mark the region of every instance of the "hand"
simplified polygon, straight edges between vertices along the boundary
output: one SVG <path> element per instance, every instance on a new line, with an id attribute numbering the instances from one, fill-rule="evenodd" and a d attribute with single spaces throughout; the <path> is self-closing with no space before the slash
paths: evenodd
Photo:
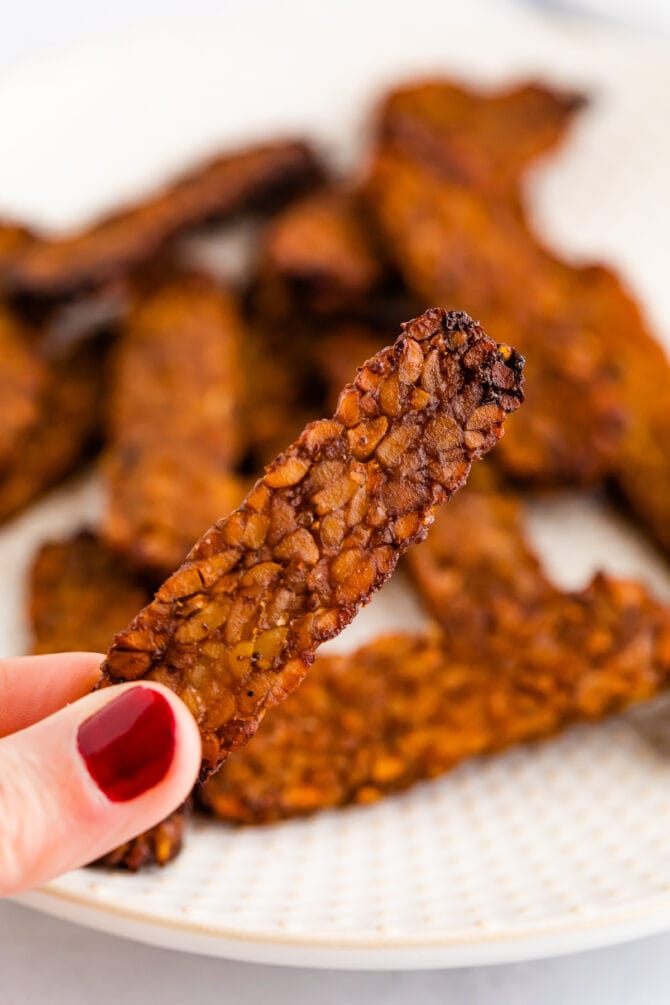
<path id="1" fill-rule="evenodd" d="M 12 894 L 44 882 L 61 873 L 94 860 L 159 822 L 184 801 L 194 784 L 201 760 L 200 739 L 196 724 L 185 705 L 169 690 L 153 682 L 123 684 L 90 693 L 99 677 L 100 655 L 81 653 L 64 654 L 0 660 L 0 895 Z"/>

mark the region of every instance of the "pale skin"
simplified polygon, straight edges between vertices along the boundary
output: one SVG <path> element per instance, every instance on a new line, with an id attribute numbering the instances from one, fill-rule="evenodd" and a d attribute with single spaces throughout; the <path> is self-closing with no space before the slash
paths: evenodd
<path id="1" fill-rule="evenodd" d="M 87 653 L 70 653 L 0 660 L 0 896 L 11 895 L 43 883 L 64 872 L 94 860 L 161 821 L 183 802 L 194 785 L 201 761 L 200 734 L 188 709 L 172 692 L 156 683 L 123 684 L 90 693 L 97 681 L 102 655 Z M 160 691 L 171 704 L 175 721 L 175 751 L 165 776 L 147 792 L 125 802 L 110 802 L 93 781 L 78 751 L 76 741 L 78 726 L 124 691 L 140 686 Z"/>

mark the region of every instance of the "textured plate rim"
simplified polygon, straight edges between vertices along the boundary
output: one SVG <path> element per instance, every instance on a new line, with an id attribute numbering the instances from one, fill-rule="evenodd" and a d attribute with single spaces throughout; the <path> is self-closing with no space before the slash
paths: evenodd
<path id="1" fill-rule="evenodd" d="M 663 894 L 641 900 L 608 914 L 561 921 L 493 929 L 481 928 L 476 935 L 451 930 L 422 936 L 387 936 L 382 932 L 338 935 L 248 931 L 183 919 L 179 921 L 99 902 L 83 895 L 48 886 L 11 898 L 21 905 L 93 929 L 158 947 L 246 961 L 279 965 L 347 969 L 373 969 L 452 968 L 470 965 L 487 965 L 556 956 L 629 941 L 658 933 L 670 927 L 670 896 Z"/>

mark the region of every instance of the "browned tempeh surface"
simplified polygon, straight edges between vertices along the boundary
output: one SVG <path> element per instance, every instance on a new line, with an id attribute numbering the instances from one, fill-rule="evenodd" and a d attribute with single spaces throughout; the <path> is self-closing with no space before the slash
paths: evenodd
<path id="1" fill-rule="evenodd" d="M 422 87 L 417 87 L 417 130 L 410 128 L 411 90 L 404 93 L 403 129 L 386 128 L 386 115 L 393 119 L 395 99 L 392 95 L 380 119 L 381 140 L 372 164 L 367 187 L 368 201 L 391 256 L 410 289 L 425 302 L 458 303 L 477 317 L 502 342 L 514 331 L 514 341 L 529 358 L 527 407 L 512 421 L 504 446 L 495 458 L 517 479 L 539 483 L 594 482 L 606 475 L 621 443 L 629 413 L 620 390 L 619 363 L 609 341 L 609 329 L 593 310 L 583 291 L 579 270 L 553 256 L 531 231 L 516 187 L 499 189 L 450 167 L 450 158 L 458 155 L 457 114 L 451 131 L 445 127 L 454 106 L 447 87 L 443 106 L 440 87 L 431 89 L 431 116 L 421 106 Z M 462 142 L 485 159 L 490 139 L 474 130 Z M 503 145 L 498 156 L 509 156 L 513 175 L 518 175 L 516 156 Z M 433 146 L 427 153 L 428 135 Z"/>
<path id="2" fill-rule="evenodd" d="M 443 631 L 451 658 L 460 662 L 477 662 L 494 674 L 520 671 L 530 699 L 545 692 L 552 700 L 545 713 L 551 723 L 555 702 L 564 700 L 566 686 L 577 689 L 568 698 L 581 717 L 597 717 L 605 711 L 651 696 L 664 682 L 670 668 L 670 609 L 654 600 L 641 584 L 598 575 L 582 592 L 564 592 L 550 583 L 525 535 L 519 501 L 508 495 L 486 489 L 461 496 L 449 510 L 440 510 L 429 538 L 407 556 L 406 563 L 424 601 Z"/>
<path id="3" fill-rule="evenodd" d="M 593 330 L 601 333 L 617 369 L 618 389 L 629 416 L 625 432 L 611 464 L 611 477 L 631 510 L 661 547 L 670 552 L 670 362 L 666 349 L 655 340 L 640 308 L 618 275 L 606 266 L 590 266 L 575 272 L 574 297 L 582 297 L 585 304 L 584 313 Z"/>
<path id="4" fill-rule="evenodd" d="M 151 596 L 151 590 L 125 567 L 113 553 L 91 532 L 84 531 L 66 540 L 46 542 L 36 553 L 31 570 L 29 589 L 29 614 L 33 632 L 33 652 L 38 653 L 77 651 L 105 652 L 115 635 Z"/>
<path id="5" fill-rule="evenodd" d="M 486 453 L 501 435 L 504 416 L 518 407 L 522 395 L 521 358 L 507 347 L 497 347 L 467 315 L 435 309 L 404 325 L 399 339 L 361 367 L 353 384 L 344 388 L 334 417 L 308 425 L 298 440 L 273 462 L 236 512 L 214 525 L 194 547 L 183 566 L 159 589 L 156 597 L 117 638 L 103 665 L 105 683 L 148 677 L 172 687 L 192 711 L 203 735 L 203 778 L 254 733 L 267 706 L 279 702 L 302 682 L 319 644 L 336 635 L 391 574 L 401 553 L 424 537 L 435 505 L 450 496 L 465 482 L 471 462 Z"/>
<path id="6" fill-rule="evenodd" d="M 181 806 L 160 823 L 146 832 L 120 846 L 93 864 L 122 868 L 134 872 L 150 865 L 165 866 L 181 852 L 188 813 L 186 806 Z"/>
<path id="7" fill-rule="evenodd" d="M 521 618 L 535 610 L 544 610 L 561 593 L 550 583 L 526 535 L 521 504 L 515 495 L 498 489 L 488 464 L 480 467 L 467 493 L 456 498 L 448 509 L 441 507 L 427 540 L 409 551 L 404 561 L 430 613 L 444 630 L 454 651 L 460 649 L 465 657 L 490 644 L 489 636 L 495 632 L 499 613 L 522 612 Z"/>
<path id="8" fill-rule="evenodd" d="M 529 353 L 527 406 L 514 418 L 495 460 L 514 476 L 532 482 L 613 480 L 632 510 L 666 551 L 670 546 L 670 418 L 670 364 L 663 348 L 656 342 L 633 297 L 614 271 L 600 265 L 573 266 L 547 251 L 529 227 L 516 187 L 520 170 L 533 154 L 546 124 L 546 140 L 558 135 L 572 117 L 568 103 L 552 112 L 545 98 L 533 102 L 537 112 L 507 132 L 507 113 L 490 116 L 497 100 L 463 93 L 445 81 L 401 88 L 387 99 L 380 121 L 381 142 L 371 175 L 369 193 L 379 225 L 408 284 L 426 299 L 457 302 L 473 312 L 496 338 L 505 340 L 511 330 L 521 351 Z M 515 182 L 506 193 L 489 184 L 486 171 Z M 518 129 L 529 129 L 530 146 L 513 144 Z M 509 113 L 525 104 L 500 95 Z"/>
<path id="9" fill-rule="evenodd" d="M 40 405 L 40 396 L 47 377 L 46 368 L 30 341 L 31 334 L 11 311 L 0 304 L 0 472 L 6 463 L 16 460 L 16 453 L 24 433 L 37 418 Z"/>
<path id="10" fill-rule="evenodd" d="M 334 325 L 319 341 L 313 350 L 315 368 L 324 386 L 324 395 L 327 405 L 334 409 L 341 389 L 361 358 L 369 358 L 383 345 L 384 339 L 380 332 L 368 326 L 354 322 L 344 322 Z"/>
<path id="11" fill-rule="evenodd" d="M 6 270 L 10 269 L 18 256 L 28 245 L 34 239 L 34 235 L 25 227 L 13 221 L 0 219 L 0 276 L 4 274 Z"/>
<path id="12" fill-rule="evenodd" d="M 200 800 L 218 816 L 233 822 L 262 823 L 331 806 L 371 801 L 447 771 L 462 759 L 554 733 L 574 721 L 598 718 L 655 695 L 670 677 L 670 610 L 655 601 L 641 584 L 598 576 L 583 592 L 563 593 L 549 583 L 524 536 L 519 506 L 514 497 L 470 488 L 440 510 L 428 539 L 406 555 L 423 596 L 442 626 L 423 635 L 379 637 L 352 654 L 319 657 L 306 683 L 264 722 L 250 744 L 234 754 L 200 792 Z"/>
<path id="13" fill-rule="evenodd" d="M 432 163 L 453 181 L 480 190 L 494 190 L 504 193 L 514 188 L 525 168 L 539 156 L 555 147 L 564 137 L 576 113 L 586 102 L 582 94 L 559 91 L 537 82 L 529 82 L 496 91 L 462 86 L 448 79 L 430 79 L 404 85 L 390 93 L 385 100 L 380 125 L 381 135 L 385 141 L 412 148 L 426 163 Z"/>
<path id="14" fill-rule="evenodd" d="M 108 346 L 106 337 L 90 337 L 67 349 L 59 349 L 46 359 L 47 375 L 42 384 L 37 413 L 18 439 L 13 457 L 0 468 L 0 522 L 13 515 L 75 470 L 88 455 L 101 432 Z"/>
<path id="15" fill-rule="evenodd" d="M 384 268 L 364 220 L 362 204 L 353 192 L 332 188 L 309 195 L 287 207 L 268 226 L 262 240 L 259 265 L 258 290 L 259 308 L 266 317 L 284 318 L 301 311 L 323 314 L 340 314 L 361 309 L 383 278 Z"/>
<path id="16" fill-rule="evenodd" d="M 129 272 L 153 258 L 168 242 L 188 230 L 213 220 L 221 221 L 243 211 L 285 196 L 313 182 L 320 175 L 320 168 L 311 149 L 303 141 L 287 139 L 226 153 L 200 165 L 141 202 L 118 211 L 83 231 L 55 239 L 43 238 L 29 242 L 22 253 L 12 256 L 6 269 L 0 272 L 0 286 L 13 293 L 41 297 L 63 297 L 125 277 Z"/>
<path id="17" fill-rule="evenodd" d="M 511 330 L 528 357 L 529 405 L 515 420 L 498 459 L 513 475 L 523 480 L 551 483 L 596 481 L 607 471 L 620 444 L 627 416 L 617 382 L 617 362 L 607 344 L 607 331 L 602 338 L 589 325 L 571 286 L 569 271 L 538 246 L 512 203 L 498 202 L 434 176 L 423 165 L 402 154 L 382 150 L 375 160 L 367 191 L 394 259 L 409 286 L 424 300 L 463 304 L 503 341 Z"/>
<path id="18" fill-rule="evenodd" d="M 280 325 L 250 313 L 241 347 L 241 364 L 245 377 L 241 409 L 240 428 L 245 447 L 244 463 L 255 474 L 266 466 L 285 446 L 296 438 L 308 422 L 321 416 L 324 411 L 315 409 L 305 401 L 304 379 L 311 363 L 307 354 L 307 339 L 301 323 L 294 320 Z"/>
<path id="19" fill-rule="evenodd" d="M 244 494 L 231 469 L 240 456 L 244 432 L 240 422 L 243 377 L 239 352 L 246 335 L 235 298 L 203 276 L 183 275 L 172 278 L 138 299 L 122 333 L 116 355 L 109 406 L 109 439 L 107 463 L 108 507 L 103 523 L 103 536 L 135 565 L 165 575 L 181 563 L 193 542 L 220 516 L 233 510 Z"/>

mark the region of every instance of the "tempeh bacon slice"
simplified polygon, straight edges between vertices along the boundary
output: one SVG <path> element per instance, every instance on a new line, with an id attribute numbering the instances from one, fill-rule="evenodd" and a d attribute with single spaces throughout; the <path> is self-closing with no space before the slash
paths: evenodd
<path id="1" fill-rule="evenodd" d="M 412 292 L 423 302 L 456 302 L 477 315 L 488 332 L 503 343 L 513 331 L 515 344 L 528 358 L 528 404 L 514 421 L 495 462 L 518 481 L 538 484 L 594 484 L 606 476 L 624 435 L 628 415 L 617 377 L 617 361 L 611 347 L 610 326 L 597 316 L 580 282 L 580 270 L 547 249 L 531 225 L 522 186 L 524 167 L 560 138 L 580 101 L 529 86 L 495 96 L 461 91 L 445 80 L 394 91 L 386 100 L 379 116 L 378 141 L 365 188 L 368 204 L 389 256 Z"/>
<path id="2" fill-rule="evenodd" d="M 306 312 L 318 315 L 339 314 L 364 310 L 384 276 L 384 267 L 364 220 L 363 208 L 355 192 L 331 187 L 311 194 L 288 206 L 270 223 L 262 239 L 257 294 L 260 309 L 264 316 L 279 319 Z"/>
<path id="3" fill-rule="evenodd" d="M 412 636 L 395 635 L 379 637 L 354 653 L 319 657 L 303 687 L 263 723 L 250 745 L 232 755 L 217 775 L 207 781 L 198 798 L 220 818 L 237 823 L 263 823 L 351 803 L 368 803 L 444 773 L 468 757 L 497 751 L 514 744 L 550 736 L 573 722 L 598 719 L 654 695 L 667 686 L 670 669 L 670 612 L 651 599 L 642 585 L 598 576 L 584 592 L 567 596 L 532 625 L 546 633 L 531 640 L 525 631 L 522 645 L 515 645 L 511 634 L 501 636 L 482 660 L 476 651 L 467 659 L 452 653 L 450 639 L 440 633 Z"/>
<path id="4" fill-rule="evenodd" d="M 607 342 L 608 331 L 598 331 L 589 321 L 587 304 L 576 298 L 571 268 L 543 249 L 524 220 L 521 207 L 509 198 L 495 199 L 488 193 L 461 186 L 431 171 L 424 163 L 408 153 L 381 148 L 373 162 L 367 192 L 378 224 L 397 267 L 410 288 L 423 301 L 458 302 L 481 319 L 487 331 L 504 341 L 510 331 L 528 358 L 528 404 L 513 423 L 496 460 L 519 481 L 552 484 L 597 482 L 607 470 L 621 441 L 625 423 L 625 408 L 617 385 L 615 360 Z"/>
<path id="5" fill-rule="evenodd" d="M 45 368 L 36 404 L 36 413 L 17 438 L 15 448 L 0 467 L 0 523 L 13 516 L 45 491 L 58 483 L 79 467 L 97 444 L 101 429 L 104 393 L 106 386 L 106 363 L 108 355 L 108 339 L 105 332 L 90 335 L 69 347 L 55 347 L 39 354 Z"/>
<path id="6" fill-rule="evenodd" d="M 38 654 L 74 651 L 105 652 L 116 633 L 151 596 L 151 590 L 136 575 L 123 566 L 116 555 L 92 532 L 84 530 L 65 540 L 45 542 L 34 556 L 29 579 L 29 617 L 33 632 L 33 652 Z"/>
<path id="7" fill-rule="evenodd" d="M 243 379 L 239 356 L 245 333 L 235 297 L 204 276 L 184 273 L 173 276 L 137 298 L 121 334 L 116 353 L 110 393 L 107 465 L 108 504 L 102 528 L 103 537 L 133 565 L 164 577 L 183 560 L 193 542 L 221 515 L 232 511 L 244 493 L 232 470 L 241 453 L 240 411 Z"/>
<path id="8" fill-rule="evenodd" d="M 5 463 L 15 460 L 21 449 L 22 438 L 39 416 L 42 391 L 47 380 L 46 366 L 30 342 L 31 334 L 13 313 L 0 304 L 0 470 Z"/>
<path id="9" fill-rule="evenodd" d="M 512 495 L 469 488 L 441 510 L 426 541 L 406 555 L 420 591 L 440 625 L 422 635 L 379 637 L 353 653 L 319 656 L 305 684 L 265 721 L 249 746 L 235 753 L 199 793 L 200 800 L 220 818 L 236 823 L 265 823 L 339 805 L 370 802 L 445 772 L 466 758 L 551 735 L 576 721 L 598 719 L 657 694 L 670 679 L 670 609 L 654 600 L 641 584 L 598 575 L 583 592 L 564 593 L 549 582 L 524 535 L 519 504 Z"/>
<path id="10" fill-rule="evenodd" d="M 187 805 L 183 805 L 154 827 L 113 850 L 93 864 L 124 869 L 134 872 L 151 865 L 165 866 L 180 854 L 182 849 L 188 813 Z"/>
<path id="11" fill-rule="evenodd" d="M 277 703 L 297 687 L 309 669 L 318 645 L 339 633 L 391 574 L 401 553 L 425 536 L 436 506 L 464 484 L 472 461 L 486 454 L 502 434 L 504 417 L 522 401 L 522 358 L 507 346 L 497 346 L 468 315 L 436 308 L 405 324 L 398 340 L 360 367 L 353 384 L 344 387 L 334 417 L 313 423 L 266 470 L 237 511 L 212 527 L 197 543 L 182 566 L 115 641 L 103 665 L 103 684 L 146 678 L 171 686 L 193 712 L 203 739 L 203 779 L 253 735 L 267 707 Z"/>
<path id="12" fill-rule="evenodd" d="M 619 276 L 608 267 L 595 265 L 573 270 L 573 297 L 581 298 L 593 329 L 599 332 L 615 366 L 618 389 L 630 417 L 611 466 L 611 475 L 618 492 L 649 533 L 666 552 L 670 552 L 670 453 L 667 448 L 670 437 L 670 363 L 667 348 L 655 339 L 647 319 Z"/>
<path id="13" fill-rule="evenodd" d="M 223 221 L 241 212 L 285 197 L 314 182 L 321 173 L 313 151 L 301 140 L 286 139 L 225 153 L 196 167 L 145 200 L 118 211 L 81 232 L 54 238 L 34 238 L 6 259 L 6 267 L 0 271 L 0 286 L 13 294 L 41 298 L 65 297 L 121 279 L 151 260 L 166 244 L 187 231 L 211 221 Z"/>
<path id="14" fill-rule="evenodd" d="M 586 103 L 586 96 L 576 92 L 560 91 L 532 81 L 501 89 L 489 90 L 462 86 L 452 80 L 436 78 L 407 83 L 386 96 L 379 126 L 381 136 L 385 142 L 413 148 L 424 162 L 433 164 L 454 181 L 481 190 L 495 191 L 502 194 L 513 190 L 526 168 L 540 156 L 557 147 L 564 138 L 575 115 Z"/>

